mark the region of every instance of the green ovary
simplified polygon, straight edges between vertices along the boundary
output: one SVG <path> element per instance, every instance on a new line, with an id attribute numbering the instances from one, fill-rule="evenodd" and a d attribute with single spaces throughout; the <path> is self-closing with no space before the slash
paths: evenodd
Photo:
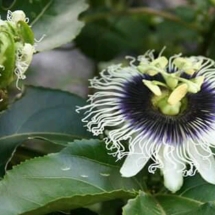
<path id="1" fill-rule="evenodd" d="M 187 98 L 185 97 L 180 101 L 172 105 L 168 103 L 168 100 L 169 96 L 163 96 L 165 97 L 158 99 L 160 98 L 154 98 L 154 95 L 152 99 L 152 103 L 154 107 L 154 108 L 158 110 L 165 115 L 174 116 L 179 114 L 183 112 L 187 107 Z"/>

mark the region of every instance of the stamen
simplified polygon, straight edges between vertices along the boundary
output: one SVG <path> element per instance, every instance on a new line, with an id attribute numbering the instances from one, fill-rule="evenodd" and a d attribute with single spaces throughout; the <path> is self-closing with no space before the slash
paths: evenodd
<path id="1" fill-rule="evenodd" d="M 159 73 L 167 73 L 164 70 L 168 63 L 168 62 L 167 58 L 162 56 L 163 57 L 156 58 L 158 59 L 153 60 L 150 62 L 149 63 L 148 59 L 143 57 L 140 62 L 139 66 L 137 66 L 137 68 L 141 73 L 145 73 L 151 76 L 153 76 Z"/>
<path id="2" fill-rule="evenodd" d="M 197 83 L 195 84 L 199 85 L 199 87 L 201 87 L 204 81 L 205 77 L 203 76 L 199 76 L 194 79 L 192 79 L 194 83 Z"/>
<path id="3" fill-rule="evenodd" d="M 160 90 L 159 86 L 158 86 L 152 82 L 147 80 L 143 80 L 144 85 L 148 87 L 151 91 L 152 92 L 157 96 L 161 96 L 162 94 L 161 90 Z"/>
<path id="4" fill-rule="evenodd" d="M 155 60 L 151 62 L 151 65 L 161 69 L 163 69 L 167 66 L 168 62 L 167 58 L 162 56 L 163 57 L 160 57 Z"/>
<path id="5" fill-rule="evenodd" d="M 180 101 L 182 100 L 188 91 L 188 87 L 187 84 L 183 84 L 179 85 L 177 88 L 176 87 L 170 95 L 168 99 L 168 103 L 171 105 L 175 105 L 176 104 Z"/>

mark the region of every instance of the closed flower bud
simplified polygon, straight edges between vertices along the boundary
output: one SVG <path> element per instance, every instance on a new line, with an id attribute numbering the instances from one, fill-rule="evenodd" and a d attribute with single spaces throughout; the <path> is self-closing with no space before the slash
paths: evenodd
<path id="1" fill-rule="evenodd" d="M 28 24 L 28 19 L 23 11 L 19 10 L 14 12 L 8 11 L 7 20 L 0 20 L 0 69 L 1 73 L 0 74 L 0 88 L 6 88 L 10 85 L 13 80 L 17 80 L 17 88 L 19 79 L 25 79 L 26 76 L 24 75 L 30 64 L 32 60 L 33 55 L 35 51 L 34 44 L 34 36 L 33 32 Z"/>

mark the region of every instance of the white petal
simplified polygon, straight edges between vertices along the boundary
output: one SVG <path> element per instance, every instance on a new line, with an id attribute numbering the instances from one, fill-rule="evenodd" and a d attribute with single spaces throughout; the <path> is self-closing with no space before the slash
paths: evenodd
<path id="1" fill-rule="evenodd" d="M 205 151 L 201 146 L 193 144 L 189 144 L 188 149 L 189 149 L 188 152 L 189 156 L 192 160 L 196 168 L 204 180 L 205 180 L 210 183 L 215 184 L 215 160 L 210 148 L 208 148 L 208 151 Z"/>
<path id="2" fill-rule="evenodd" d="M 145 165 L 151 156 L 149 153 L 143 154 L 143 150 L 141 150 L 139 144 L 136 144 L 134 147 L 134 152 L 131 152 L 126 158 L 120 170 L 120 172 L 122 175 L 122 177 L 131 177 L 137 174 Z"/>
<path id="3" fill-rule="evenodd" d="M 171 191 L 173 193 L 174 193 L 180 189 L 182 187 L 183 183 L 183 173 L 181 169 L 181 165 L 179 164 L 177 164 L 176 168 L 171 167 L 166 165 L 165 170 L 168 170 L 163 173 L 164 177 L 164 183 L 165 187 Z"/>
<path id="4" fill-rule="evenodd" d="M 159 153 L 159 157 L 163 166 L 163 167 L 161 170 L 163 174 L 164 180 L 164 184 L 167 189 L 174 193 L 180 189 L 183 184 L 183 170 L 184 166 L 181 159 L 179 158 L 177 152 L 176 154 L 176 150 L 178 149 L 168 145 L 164 145 L 160 150 Z"/>

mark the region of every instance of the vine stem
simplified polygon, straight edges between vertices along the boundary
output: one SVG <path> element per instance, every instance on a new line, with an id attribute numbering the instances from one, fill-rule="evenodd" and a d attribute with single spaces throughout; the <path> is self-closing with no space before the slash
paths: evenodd
<path id="1" fill-rule="evenodd" d="M 137 8 L 130 8 L 126 10 L 120 11 L 114 10 L 106 12 L 97 13 L 93 14 L 87 14 L 82 17 L 81 20 L 87 22 L 91 22 L 102 19 L 106 19 L 113 16 L 136 15 L 139 14 L 149 15 L 152 16 L 156 16 L 161 17 L 167 20 L 177 23 L 186 27 L 192 30 L 200 32 L 201 30 L 199 27 L 194 24 L 188 23 L 185 21 L 184 21 L 177 16 L 168 12 L 158 10 L 147 7 L 139 7 Z"/>

